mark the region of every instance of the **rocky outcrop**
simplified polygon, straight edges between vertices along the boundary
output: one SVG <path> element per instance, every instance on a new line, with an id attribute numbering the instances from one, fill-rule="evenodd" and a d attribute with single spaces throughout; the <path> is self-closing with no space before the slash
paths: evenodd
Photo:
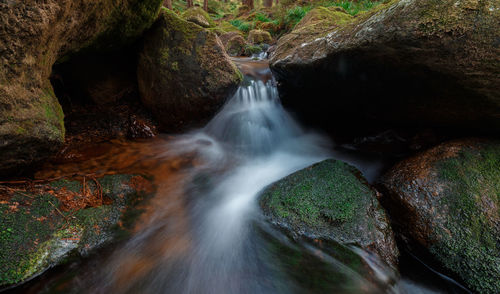
<path id="1" fill-rule="evenodd" d="M 242 79 L 242 75 L 229 58 L 216 34 L 190 22 L 185 21 L 169 10 L 164 10 L 159 19 L 150 32 L 145 36 L 143 49 L 140 54 L 138 65 L 138 81 L 142 102 L 152 111 L 163 130 L 178 132 L 184 128 L 206 121 L 220 108 L 229 96 L 233 94 Z"/>
<path id="2" fill-rule="evenodd" d="M 182 15 L 185 20 L 192 22 L 204 28 L 215 27 L 216 25 L 207 12 L 205 11 L 200 7 L 196 6 L 195 6 L 186 10 Z"/>
<path id="3" fill-rule="evenodd" d="M 10 285 L 21 283 L 41 273 L 49 268 L 62 263 L 72 254 L 87 256 L 90 251 L 96 249 L 113 240 L 121 229 L 132 229 L 128 227 L 119 227 L 120 222 L 131 224 L 131 219 L 126 220 L 126 216 L 135 214 L 133 206 L 141 200 L 155 191 L 151 182 L 140 176 L 118 175 L 113 175 L 85 182 L 62 180 L 43 185 L 34 185 L 24 190 L 19 188 L 13 189 L 11 193 L 4 194 L 6 190 L 2 190 L 0 197 L 0 212 L 2 216 L 0 227 L 0 288 Z"/>
<path id="4" fill-rule="evenodd" d="M 84 50 L 107 50 L 129 43 L 137 38 L 155 19 L 162 1 L 158 0 L 139 1 L 135 0 L 63 1 L 49 0 L 42 3 L 27 3 L 20 1 L 9 1 L 0 3 L 0 161 L 0 174 L 18 172 L 20 167 L 42 160 L 57 150 L 64 140 L 64 131 L 63 113 L 49 81 L 52 66 L 56 61 L 66 59 L 70 54 Z"/>
<path id="5" fill-rule="evenodd" d="M 389 265 L 396 266 L 399 253 L 394 240 L 393 234 L 384 210 L 378 202 L 376 194 L 362 178 L 360 172 L 353 167 L 343 162 L 335 160 L 325 160 L 293 174 L 273 184 L 265 190 L 261 198 L 260 203 L 265 215 L 275 224 L 294 234 L 334 241 L 344 245 L 355 245 L 377 255 Z"/>
<path id="6" fill-rule="evenodd" d="M 254 30 L 256 29 L 252 30 L 248 33 L 248 42 L 251 44 L 255 45 L 264 44 L 268 44 L 272 43 L 272 38 L 269 32 L 261 30 Z"/>
<path id="7" fill-rule="evenodd" d="M 500 219 L 499 215 L 500 175 L 500 142 L 476 142 L 471 140 L 445 143 L 396 165 L 385 175 L 382 182 L 388 192 L 386 200 L 389 204 L 391 217 L 395 219 L 396 228 L 408 241 L 409 246 L 415 242 L 448 270 L 464 282 L 471 289 L 479 293 L 500 293 L 500 287 Z M 413 246 L 410 250 L 425 252 Z"/>
<path id="8" fill-rule="evenodd" d="M 500 129 L 500 74 L 500 49 L 498 38 L 500 27 L 500 7 L 498 1 L 474 1 L 392 0 L 353 17 L 337 8 L 318 8 L 311 11 L 290 34 L 280 39 L 270 61 L 272 69 L 277 79 L 283 103 L 298 110 L 304 117 L 327 126 L 339 122 L 364 125 L 367 120 L 418 126 L 423 125 L 478 129 L 497 133 Z"/>

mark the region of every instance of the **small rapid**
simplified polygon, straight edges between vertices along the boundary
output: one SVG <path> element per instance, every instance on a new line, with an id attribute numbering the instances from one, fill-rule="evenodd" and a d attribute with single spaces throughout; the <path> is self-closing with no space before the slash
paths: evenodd
<path id="1" fill-rule="evenodd" d="M 155 199 L 155 211 L 148 222 L 124 247 L 112 256 L 104 271 L 104 277 L 92 290 L 97 293 L 227 293 L 292 293 L 296 287 L 274 261 L 262 235 L 262 221 L 257 201 L 259 193 L 268 185 L 300 169 L 308 166 L 329 156 L 329 142 L 325 138 L 302 130 L 280 104 L 277 91 L 271 79 L 258 79 L 247 76 L 243 84 L 221 110 L 204 128 L 186 135 L 179 136 L 170 143 L 168 150 L 175 150 L 175 156 L 194 152 L 199 163 L 195 166 L 184 171 L 183 181 L 166 184 L 163 193 L 181 193 L 175 200 L 183 203 L 175 205 L 171 197 L 166 197 L 168 204 Z M 181 217 L 168 208 L 174 206 L 187 210 Z M 132 273 L 123 269 L 140 267 Z"/>
<path id="2" fill-rule="evenodd" d="M 357 248 L 346 247 L 338 244 L 330 248 L 317 241 L 288 235 L 269 224 L 262 215 L 258 201 L 260 193 L 270 184 L 296 171 L 329 157 L 348 158 L 345 154 L 335 153 L 333 144 L 325 137 L 302 128 L 282 106 L 267 63 L 243 60 L 238 64 L 245 74 L 245 80 L 235 94 L 206 126 L 193 132 L 150 142 L 114 149 L 119 159 L 110 160 L 122 170 L 147 171 L 155 177 L 158 192 L 149 202 L 138 222 L 131 237 L 125 242 L 117 245 L 113 252 L 79 271 L 77 277 L 72 277 L 70 285 L 63 293 L 173 293 L 178 294 L 205 293 L 209 294 L 318 293 L 435 293 L 411 281 L 398 279 L 397 275 L 373 256 Z M 348 251 L 360 257 L 366 265 L 361 270 L 352 268 L 340 260 L 335 248 Z M 106 162 L 104 157 L 96 159 L 94 169 Z M 357 165 L 365 173 L 372 173 L 367 167 Z M 54 293 L 50 290 L 31 293 Z"/>

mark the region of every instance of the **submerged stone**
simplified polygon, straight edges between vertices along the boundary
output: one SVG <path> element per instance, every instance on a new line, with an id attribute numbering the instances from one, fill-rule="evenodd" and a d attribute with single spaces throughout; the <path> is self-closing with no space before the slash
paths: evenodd
<path id="1" fill-rule="evenodd" d="M 412 246 L 412 242 L 407 242 L 407 246 L 418 254 L 422 248 L 449 271 L 464 282 L 471 289 L 480 293 L 500 293 L 500 218 L 499 214 L 500 200 L 500 142 L 465 140 L 445 143 L 397 164 L 384 177 L 382 183 L 388 191 L 386 200 L 390 205 L 391 218 L 395 218 L 398 232 L 408 240 L 413 240 L 419 247 Z"/>
<path id="2" fill-rule="evenodd" d="M 341 161 L 330 159 L 313 165 L 297 172 L 273 184 L 265 190 L 260 200 L 260 204 L 266 216 L 275 224 L 294 234 L 334 241 L 344 245 L 354 245 L 377 255 L 388 264 L 393 266 L 397 265 L 398 252 L 390 225 L 385 212 L 378 202 L 375 191 L 371 188 L 361 176 L 360 172 L 353 167 Z"/>

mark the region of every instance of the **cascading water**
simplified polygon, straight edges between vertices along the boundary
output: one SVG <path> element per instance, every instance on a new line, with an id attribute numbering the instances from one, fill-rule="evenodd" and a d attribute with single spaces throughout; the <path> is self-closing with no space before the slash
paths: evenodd
<path id="1" fill-rule="evenodd" d="M 156 207 L 154 219 L 144 230 L 131 239 L 125 247 L 113 256 L 105 271 L 104 279 L 92 291 L 106 293 L 219 293 L 290 293 L 294 286 L 276 266 L 261 239 L 254 226 L 260 216 L 257 204 L 258 193 L 269 184 L 297 170 L 328 157 L 328 142 L 319 136 L 304 132 L 284 110 L 279 101 L 276 88 L 270 79 L 264 81 L 247 77 L 234 96 L 205 128 L 191 134 L 180 137 L 172 143 L 170 150 L 182 150 L 186 153 L 196 151 L 201 163 L 197 166 L 184 172 L 188 175 L 182 183 L 174 183 L 175 187 L 190 186 L 186 191 L 170 187 L 166 193 L 182 193 L 190 202 L 181 204 L 190 212 L 179 218 L 173 218 L 169 208 Z M 131 272 L 122 269 L 137 266 L 141 269 Z M 170 202 L 158 205 L 173 206 L 170 198 Z"/>
<path id="2" fill-rule="evenodd" d="M 390 285 L 392 273 L 359 249 L 343 248 L 365 260 L 372 273 L 370 277 L 361 274 L 335 258 L 331 251 L 322 249 L 310 240 L 293 240 L 264 221 L 258 206 L 258 194 L 268 185 L 298 170 L 331 156 L 332 145 L 326 139 L 316 134 L 304 131 L 282 107 L 267 65 L 259 64 L 247 72 L 244 83 L 222 109 L 203 129 L 153 145 L 152 150 L 142 161 L 156 162 L 157 192 L 139 222 L 131 239 L 95 267 L 88 269 L 81 279 L 73 279 L 71 290 L 76 293 L 307 293 L 370 293 L 393 292 L 411 292 L 430 293 L 421 287 L 402 282 L 397 288 Z M 189 158 L 190 164 L 168 169 L 167 165 L 179 158 Z"/>

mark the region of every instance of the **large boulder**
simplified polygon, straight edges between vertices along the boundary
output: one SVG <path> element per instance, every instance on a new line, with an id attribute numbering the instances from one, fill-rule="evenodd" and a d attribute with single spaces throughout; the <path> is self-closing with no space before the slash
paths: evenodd
<path id="1" fill-rule="evenodd" d="M 49 268 L 62 263 L 72 255 L 88 255 L 90 251 L 99 248 L 132 229 L 132 220 L 130 216 L 137 215 L 139 211 L 133 207 L 155 191 L 153 184 L 144 177 L 127 175 L 112 175 L 82 182 L 74 180 L 60 180 L 42 185 L 28 185 L 25 189 L 21 188 L 2 190 L 0 194 L 0 212 L 2 216 L 0 227 L 0 288 L 20 283 L 40 274 Z"/>
<path id="2" fill-rule="evenodd" d="M 275 224 L 289 231 L 293 234 L 333 241 L 345 245 L 355 245 L 377 255 L 389 265 L 396 266 L 399 253 L 395 243 L 392 230 L 385 212 L 378 202 L 376 192 L 370 188 L 357 169 L 343 162 L 330 159 L 321 162 L 299 171 L 273 184 L 265 190 L 261 198 L 260 203 L 265 215 Z"/>
<path id="3" fill-rule="evenodd" d="M 277 80 L 283 103 L 296 110 L 305 118 L 324 125 L 335 125 L 335 120 L 350 125 L 365 125 L 366 121 L 419 126 L 437 126 L 478 129 L 497 133 L 500 129 L 500 73 L 500 49 L 498 38 L 500 27 L 500 5 L 498 1 L 477 1 L 391 0 L 377 6 L 371 11 L 360 13 L 354 17 L 337 8 L 317 8 L 308 13 L 290 34 L 280 39 L 276 50 L 271 57 L 270 64 Z"/>
<path id="4" fill-rule="evenodd" d="M 484 142 L 471 140 L 445 143 L 397 164 L 385 175 L 382 182 L 388 192 L 386 200 L 389 204 L 391 215 L 395 220 L 396 228 L 404 237 L 410 249 L 423 257 L 430 255 L 439 262 L 450 272 L 460 279 L 471 289 L 479 293 L 500 293 L 500 218 L 499 214 L 500 200 L 500 142 Z"/>
<path id="5" fill-rule="evenodd" d="M 142 101 L 153 113 L 159 122 L 162 129 L 168 131 L 178 131 L 189 126 L 208 120 L 236 90 L 243 76 L 229 58 L 216 34 L 190 22 L 181 19 L 172 11 L 164 10 L 159 19 L 150 32 L 145 36 L 144 45 L 139 57 L 138 66 L 138 82 Z"/>
<path id="6" fill-rule="evenodd" d="M 54 63 L 67 57 L 71 54 L 85 49 L 106 50 L 132 42 L 155 20 L 162 0 L 149 0 L 145 1 L 131 0 L 68 1 L 48 0 L 35 3 L 23 1 L 9 1 L 0 3 L 0 87 L 0 174 L 10 174 L 22 167 L 44 159 L 57 150 L 64 140 L 64 118 L 63 113 L 49 81 L 49 77 Z"/>

